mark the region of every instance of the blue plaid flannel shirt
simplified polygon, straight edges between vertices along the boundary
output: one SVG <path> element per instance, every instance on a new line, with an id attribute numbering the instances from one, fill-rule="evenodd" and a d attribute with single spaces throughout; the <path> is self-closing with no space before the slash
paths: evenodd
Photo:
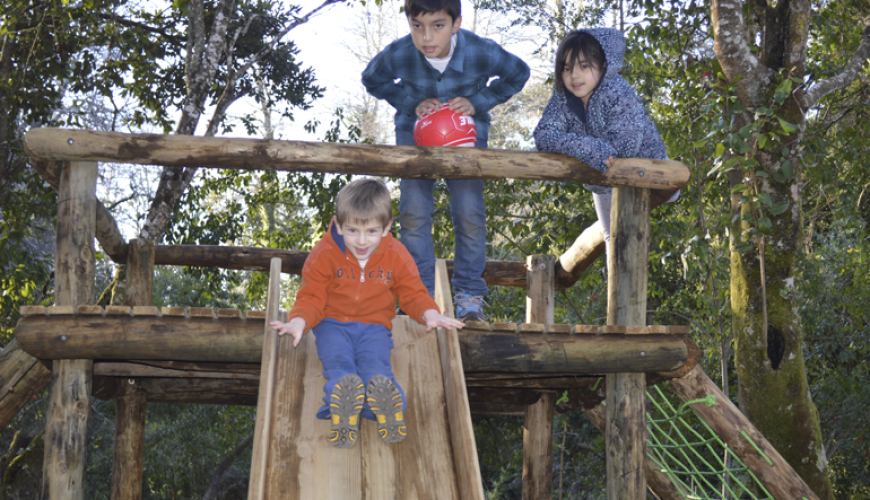
<path id="1" fill-rule="evenodd" d="M 412 132 L 416 121 L 416 107 L 426 98 L 435 98 L 444 103 L 455 97 L 467 97 L 474 107 L 478 138 L 487 140 L 490 126 L 489 110 L 507 100 L 522 89 L 531 74 L 528 65 L 518 57 L 508 52 L 492 40 L 480 37 L 469 31 L 460 28 L 457 34 L 457 40 L 453 55 L 443 74 L 433 68 L 415 46 L 410 34 L 394 41 L 372 59 L 362 74 L 362 81 L 368 92 L 375 97 L 386 100 L 396 109 L 395 126 L 397 131 Z M 490 78 L 499 76 L 488 84 Z"/>

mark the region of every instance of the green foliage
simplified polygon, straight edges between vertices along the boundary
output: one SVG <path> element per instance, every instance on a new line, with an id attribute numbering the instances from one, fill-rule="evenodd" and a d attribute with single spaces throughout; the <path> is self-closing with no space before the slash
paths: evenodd
<path id="1" fill-rule="evenodd" d="M 554 469 L 552 490 L 555 497 L 560 490 L 566 499 L 606 499 L 605 489 L 606 477 L 604 437 L 580 411 L 570 413 L 556 415 L 553 426 L 553 458 Z M 523 436 L 523 420 L 522 416 L 475 415 L 473 422 L 485 492 L 488 500 L 518 500 L 522 498 Z"/>
<path id="2" fill-rule="evenodd" d="M 870 299 L 870 246 L 866 238 L 866 223 L 855 217 L 837 220 L 828 232 L 815 236 L 814 250 L 801 261 L 800 313 L 805 327 L 807 350 L 807 371 L 825 435 L 829 437 L 828 454 L 835 491 L 845 498 L 861 498 L 870 492 L 865 485 L 870 484 L 870 424 L 866 417 L 870 373 L 866 361 L 870 355 L 870 319 L 867 315 L 867 304 Z"/>
<path id="3" fill-rule="evenodd" d="M 51 303 L 53 292 L 53 257 L 54 235 L 53 218 L 57 208 L 54 199 L 39 183 L 27 182 L 19 189 L 12 190 L 0 216 L 0 344 L 5 345 L 12 338 L 14 327 L 19 317 L 19 306 L 38 304 L 47 305 Z"/>

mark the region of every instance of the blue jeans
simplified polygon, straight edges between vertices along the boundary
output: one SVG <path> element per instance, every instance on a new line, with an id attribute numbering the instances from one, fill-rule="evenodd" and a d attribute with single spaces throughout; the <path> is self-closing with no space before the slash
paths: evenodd
<path id="1" fill-rule="evenodd" d="M 454 293 L 465 292 L 475 296 L 486 296 L 488 291 L 486 283 L 482 276 L 486 265 L 486 216 L 483 195 L 483 179 L 445 179 L 451 198 L 450 203 L 455 235 L 454 270 L 452 281 Z M 434 209 L 434 179 L 401 179 L 400 186 L 399 220 L 401 228 L 400 239 L 415 261 L 422 280 L 430 295 L 434 296 L 435 256 L 432 228 Z M 396 130 L 397 145 L 414 145 L 412 133 Z M 475 148 L 487 148 L 487 140 L 478 138 Z"/>
<path id="2" fill-rule="evenodd" d="M 324 405 L 317 411 L 316 418 L 326 420 L 330 419 L 330 397 L 334 387 L 341 377 L 350 373 L 356 373 L 366 385 L 374 374 L 384 375 L 394 383 L 402 396 L 403 402 L 403 412 L 407 412 L 407 404 L 403 390 L 395 380 L 390 361 L 393 344 L 391 331 L 382 325 L 357 322 L 341 322 L 330 318 L 326 318 L 313 328 L 318 355 L 323 365 L 323 376 L 328 381 L 324 385 Z M 371 420 L 376 420 L 372 411 L 366 403 L 361 413 L 362 417 Z"/>

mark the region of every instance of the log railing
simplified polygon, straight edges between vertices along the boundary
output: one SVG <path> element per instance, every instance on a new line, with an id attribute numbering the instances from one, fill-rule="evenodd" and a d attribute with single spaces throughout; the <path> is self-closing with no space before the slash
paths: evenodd
<path id="1" fill-rule="evenodd" d="M 479 178 L 507 178 L 570 181 L 589 184 L 653 188 L 651 205 L 654 209 L 688 181 L 689 171 L 681 162 L 620 158 L 607 173 L 602 174 L 575 160 L 562 155 L 468 148 L 422 148 L 313 143 L 292 141 L 274 141 L 98 132 L 44 128 L 31 130 L 26 137 L 25 146 L 37 171 L 57 191 L 62 162 L 83 159 L 169 166 L 198 166 L 208 168 L 238 168 L 366 173 L 400 177 Z M 229 269 L 266 271 L 270 257 L 282 257 L 282 272 L 298 275 L 307 253 L 282 250 L 245 247 L 223 247 L 216 249 L 157 246 L 155 264 L 195 266 L 205 265 Z M 605 252 L 603 234 L 597 224 L 586 229 L 556 262 L 556 288 L 569 289 L 593 262 Z M 96 236 L 105 252 L 117 263 L 125 263 L 127 258 L 126 243 L 109 211 L 98 200 Z M 526 271 L 524 262 L 490 261 L 483 275 L 489 285 L 526 287 Z M 452 261 L 448 261 L 448 271 L 452 271 Z"/>
<path id="2" fill-rule="evenodd" d="M 318 172 L 375 175 L 409 178 L 451 178 L 544 180 L 664 190 L 678 189 L 688 182 L 690 173 L 686 166 L 677 161 L 638 159 L 617 159 L 607 173 L 598 172 L 577 160 L 558 154 L 470 148 L 353 145 L 349 144 L 144 134 L 134 134 L 43 128 L 29 131 L 24 142 L 30 160 L 65 161 L 97 161 L 181 167 Z"/>

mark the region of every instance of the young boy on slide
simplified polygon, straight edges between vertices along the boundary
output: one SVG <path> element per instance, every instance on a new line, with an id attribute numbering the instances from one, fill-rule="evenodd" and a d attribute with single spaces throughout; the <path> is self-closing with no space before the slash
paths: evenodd
<path id="1" fill-rule="evenodd" d="M 301 285 L 287 323 L 276 321 L 269 324 L 281 335 L 292 334 L 296 347 L 307 328 L 314 332 L 318 355 L 323 365 L 325 404 L 318 410 L 317 419 L 331 419 L 330 443 L 339 448 L 351 448 L 357 441 L 360 417 L 378 421 L 378 433 L 383 440 L 391 443 L 403 440 L 407 433 L 404 420 L 406 406 L 404 394 L 394 378 L 390 362 L 392 346 L 391 321 L 396 316 L 396 302 L 412 318 L 426 326 L 428 331 L 436 327 L 463 328 L 464 322 L 443 316 L 423 285 L 415 264 L 405 248 L 389 234 L 393 219 L 389 191 L 380 179 L 357 179 L 341 189 L 336 200 L 336 211 L 330 229 L 314 247 L 304 264 Z"/>

